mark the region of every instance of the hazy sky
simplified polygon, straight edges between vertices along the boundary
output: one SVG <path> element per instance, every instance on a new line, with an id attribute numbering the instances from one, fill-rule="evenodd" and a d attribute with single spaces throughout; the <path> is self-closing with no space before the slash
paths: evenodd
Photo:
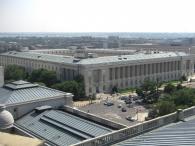
<path id="1" fill-rule="evenodd" d="M 195 32 L 195 0 L 0 0 L 0 32 Z"/>

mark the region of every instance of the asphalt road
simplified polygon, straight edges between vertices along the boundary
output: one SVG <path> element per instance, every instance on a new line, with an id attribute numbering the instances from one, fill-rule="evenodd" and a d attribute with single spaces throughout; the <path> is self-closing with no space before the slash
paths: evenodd
<path id="1" fill-rule="evenodd" d="M 84 106 L 79 108 L 80 109 L 87 112 L 98 115 L 104 118 L 106 118 L 110 120 L 112 120 L 119 123 L 124 124 L 129 126 L 138 123 L 137 121 L 133 122 L 126 120 L 126 117 L 129 116 L 136 117 L 137 111 L 140 113 L 142 112 L 146 112 L 146 110 L 141 106 L 134 105 L 133 107 L 125 104 L 124 101 L 123 101 L 119 99 L 116 99 L 111 101 L 115 104 L 111 106 L 104 105 L 105 100 L 103 100 L 99 103 L 95 103 Z M 121 103 L 122 107 L 126 108 L 127 111 L 126 112 L 122 112 L 121 108 L 118 107 L 119 103 L 120 105 Z"/>

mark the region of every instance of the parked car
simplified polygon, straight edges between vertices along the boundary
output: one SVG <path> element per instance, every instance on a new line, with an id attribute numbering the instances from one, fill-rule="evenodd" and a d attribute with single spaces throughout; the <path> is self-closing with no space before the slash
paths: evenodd
<path id="1" fill-rule="evenodd" d="M 144 99 L 138 99 L 140 100 L 136 100 L 135 103 L 138 104 L 142 104 L 143 100 Z"/>
<path id="2" fill-rule="evenodd" d="M 127 111 L 126 108 L 123 107 L 121 110 L 122 112 L 126 112 Z"/>
<path id="3" fill-rule="evenodd" d="M 121 95 L 120 100 L 128 100 L 130 98 L 126 96 L 122 96 Z"/>
<path id="4" fill-rule="evenodd" d="M 133 101 L 139 100 L 141 98 L 138 96 L 133 96 L 132 99 L 133 97 Z"/>
<path id="5" fill-rule="evenodd" d="M 126 104 L 131 104 L 132 103 L 130 99 L 126 100 L 125 101 Z"/>
<path id="6" fill-rule="evenodd" d="M 114 105 L 114 103 L 110 101 L 106 101 L 105 103 L 104 101 L 104 105 L 110 106 Z"/>
<path id="7" fill-rule="evenodd" d="M 133 122 L 136 120 L 131 117 L 132 116 L 128 116 L 127 115 L 126 120 Z"/>

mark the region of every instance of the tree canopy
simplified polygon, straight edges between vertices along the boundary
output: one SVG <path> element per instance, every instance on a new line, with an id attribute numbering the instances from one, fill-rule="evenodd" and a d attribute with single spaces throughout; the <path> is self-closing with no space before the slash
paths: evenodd
<path id="1" fill-rule="evenodd" d="M 174 103 L 174 102 L 167 101 L 165 100 L 161 100 L 163 101 L 159 101 L 156 108 L 157 108 L 158 114 L 160 116 L 161 116 L 171 113 L 175 111 L 176 107 Z"/>
<path id="2" fill-rule="evenodd" d="M 8 65 L 5 69 L 5 80 L 22 80 L 26 78 L 27 77 L 27 73 L 26 73 L 24 68 L 16 65 Z"/>
<path id="3" fill-rule="evenodd" d="M 169 94 L 173 93 L 176 89 L 176 87 L 172 84 L 171 83 L 167 84 L 164 88 L 164 92 Z"/>
<path id="4" fill-rule="evenodd" d="M 45 84 L 46 86 L 50 86 L 56 83 L 57 83 L 56 73 L 53 71 L 49 71 L 45 69 L 40 69 L 36 70 L 33 70 L 33 71 L 29 77 L 29 81 L 32 82 L 41 82 Z"/>
<path id="5" fill-rule="evenodd" d="M 79 76 L 76 76 L 74 80 L 61 82 L 62 83 L 53 84 L 55 85 L 51 86 L 52 88 L 66 92 L 70 92 L 74 94 L 74 100 L 79 100 L 77 99 L 85 97 L 84 79 L 82 75 L 77 75 Z"/>
<path id="6" fill-rule="evenodd" d="M 158 100 L 159 95 L 158 94 L 158 89 L 157 91 L 158 87 L 158 84 L 154 82 L 147 80 L 145 80 L 143 84 L 138 88 L 136 89 L 136 93 L 142 98 L 144 102 L 148 103 L 152 103 Z"/>
<path id="7" fill-rule="evenodd" d="M 195 105 L 195 89 L 189 88 L 182 88 L 176 89 L 176 86 L 175 89 L 173 92 L 167 93 L 163 95 L 162 96 L 160 100 L 156 103 L 156 110 L 158 111 L 158 115 L 161 116 L 168 114 L 175 111 L 177 109 L 183 108 L 182 109 L 190 107 Z"/>

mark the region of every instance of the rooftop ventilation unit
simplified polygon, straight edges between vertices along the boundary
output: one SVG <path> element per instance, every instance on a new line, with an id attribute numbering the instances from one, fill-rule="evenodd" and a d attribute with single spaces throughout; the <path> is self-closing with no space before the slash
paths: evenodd
<path id="1" fill-rule="evenodd" d="M 51 110 L 52 108 L 52 106 L 45 105 L 45 106 L 36 107 L 35 110 L 36 113 L 41 113 L 47 110 Z"/>

